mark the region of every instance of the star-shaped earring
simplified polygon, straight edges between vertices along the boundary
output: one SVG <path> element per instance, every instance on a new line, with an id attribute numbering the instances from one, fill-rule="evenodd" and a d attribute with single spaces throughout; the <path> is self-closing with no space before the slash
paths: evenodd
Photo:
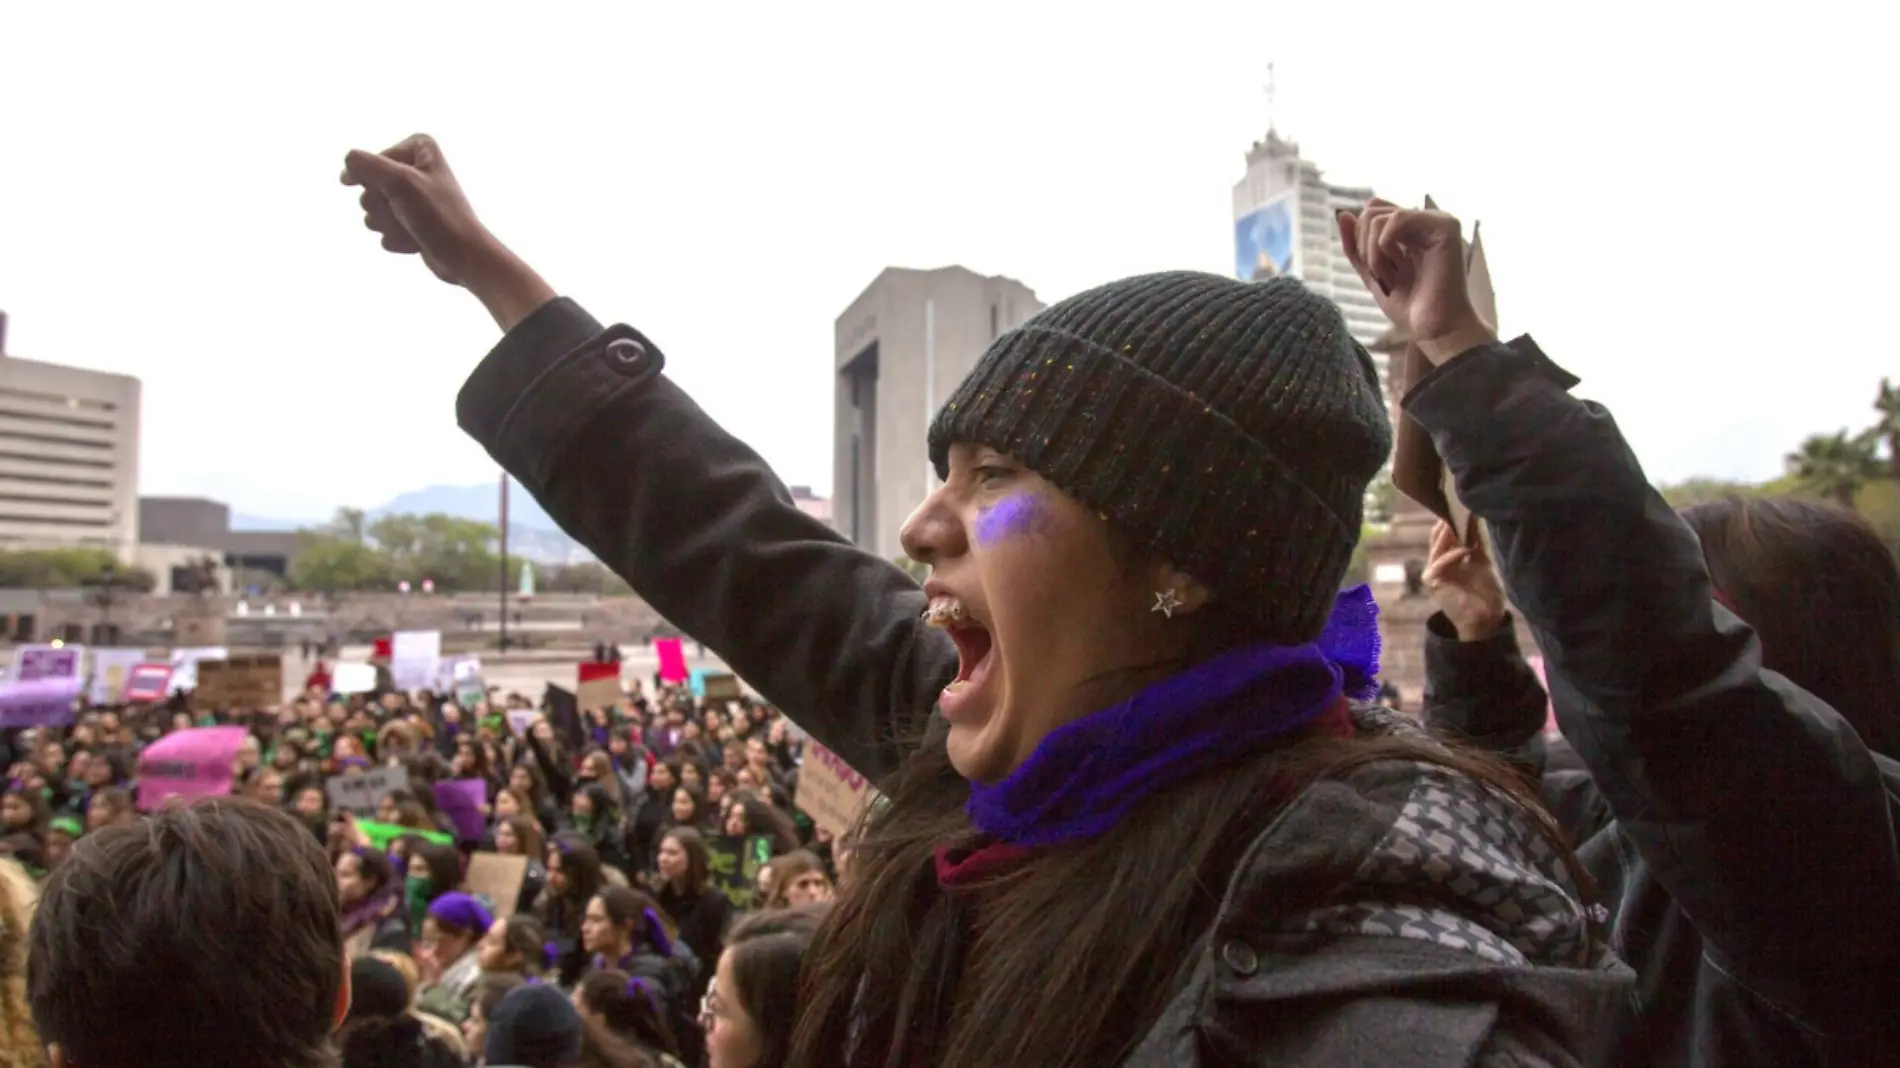
<path id="1" fill-rule="evenodd" d="M 1171 619 L 1175 610 L 1182 606 L 1183 602 L 1175 588 L 1170 588 L 1155 593 L 1155 603 L 1151 611 L 1162 613 L 1166 618 Z"/>

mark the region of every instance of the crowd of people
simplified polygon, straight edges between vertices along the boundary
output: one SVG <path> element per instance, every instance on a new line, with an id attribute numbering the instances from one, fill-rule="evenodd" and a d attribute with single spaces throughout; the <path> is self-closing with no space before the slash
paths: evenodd
<path id="1" fill-rule="evenodd" d="M 557 520 L 673 623 L 717 653 L 770 704 L 701 704 L 664 691 L 614 710 L 549 708 L 516 736 L 506 712 L 386 695 L 377 703 L 307 701 L 258 722 L 231 797 L 137 813 L 122 807 L 126 746 L 165 725 L 100 712 L 60 736 L 28 737 L 1 814 L 15 855 L 49 869 L 38 904 L 0 901 L 0 948 L 26 965 L 25 988 L 1 987 L 12 1062 L 89 1068 L 373 1066 L 707 1064 L 713 1068 L 1344 1065 L 1639 1068 L 1900 1064 L 1900 852 L 1895 833 L 1900 567 L 1858 519 L 1804 502 L 1737 502 L 1675 514 L 1650 485 L 1613 422 L 1527 337 L 1503 344 L 1470 303 L 1458 220 L 1377 201 L 1338 217 L 1341 248 L 1387 316 L 1431 365 L 1403 399 L 1477 523 L 1439 529 L 1423 581 L 1441 609 L 1425 636 L 1429 687 L 1420 723 L 1380 705 L 1378 612 L 1366 588 L 1340 591 L 1371 481 L 1394 443 L 1378 372 L 1332 305 L 1289 277 L 1250 284 L 1185 272 L 1125 278 L 1060 302 L 996 340 L 929 429 L 937 482 L 902 531 L 928 582 L 853 546 L 799 509 L 768 467 L 664 376 L 665 355 L 638 329 L 603 325 L 554 290 L 480 223 L 433 140 L 347 157 L 369 229 L 480 299 L 505 334 L 462 389 L 459 421 Z M 838 839 L 816 832 L 788 804 L 804 733 L 879 789 Z M 345 776 L 400 765 L 413 785 L 376 798 L 376 820 L 332 818 L 308 762 Z M 419 785 L 480 779 L 488 809 L 480 842 Z M 757 843 L 762 886 L 708 880 L 713 835 Z M 487 854 L 523 857 L 518 888 L 470 878 Z M 1541 678 L 1516 643 L 1520 619 L 1544 655 Z"/>
<path id="2" fill-rule="evenodd" d="M 636 679 L 624 704 L 578 711 L 564 706 L 558 688 L 530 720 L 509 715 L 533 707 L 522 695 L 494 693 L 473 708 L 436 694 L 390 691 L 341 697 L 312 692 L 277 709 L 192 710 L 188 694 L 161 705 L 89 709 L 68 728 L 14 729 L 1 740 L 14 758 L 0 809 L 4 849 L 30 877 L 60 871 L 87 834 L 153 819 L 136 808 L 138 752 L 171 731 L 217 723 L 249 727 L 233 768 L 231 794 L 279 811 L 325 851 L 357 997 L 339 1037 L 345 1066 L 383 1064 L 390 1043 L 429 1049 L 430 1063 L 461 1064 L 488 1048 L 507 1048 L 517 1014 L 503 1005 L 517 987 L 536 1005 L 557 991 L 569 1001 L 591 1065 L 749 1065 L 753 1059 L 704 1055 L 708 1046 L 743 1052 L 789 1034 L 790 1016 L 771 1016 L 778 994 L 745 983 L 792 967 L 830 896 L 846 851 L 793 806 L 801 737 L 773 707 L 748 699 L 712 701 L 655 682 L 652 701 Z M 334 812 L 327 784 L 399 768 L 407 785 L 380 794 L 373 813 Z M 481 853 L 523 857 L 519 886 L 498 896 L 470 891 L 470 858 Z M 441 807 L 432 785 L 480 782 L 487 827 L 472 837 Z M 763 842 L 766 858 L 742 885 L 715 877 L 710 841 Z M 713 987 L 730 945 L 733 971 L 724 994 Z M 772 955 L 774 967 L 759 970 L 758 954 Z"/>

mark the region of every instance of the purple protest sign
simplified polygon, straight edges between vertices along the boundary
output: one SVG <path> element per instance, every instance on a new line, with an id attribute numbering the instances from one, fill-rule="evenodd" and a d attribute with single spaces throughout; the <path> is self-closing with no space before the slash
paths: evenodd
<path id="1" fill-rule="evenodd" d="M 76 646 L 29 645 L 19 649 L 16 654 L 12 682 L 28 682 L 46 679 L 77 678 L 80 674 L 79 663 L 83 650 Z"/>
<path id="2" fill-rule="evenodd" d="M 0 687 L 0 728 L 18 728 L 68 725 L 73 721 L 75 701 L 82 686 L 82 680 L 75 677 L 36 678 L 30 681 L 11 682 Z"/>
<path id="3" fill-rule="evenodd" d="M 457 830 L 457 838 L 463 841 L 480 841 L 485 834 L 487 821 L 484 810 L 487 798 L 487 782 L 481 779 L 462 779 L 434 783 L 434 793 L 439 807 L 453 822 Z"/>

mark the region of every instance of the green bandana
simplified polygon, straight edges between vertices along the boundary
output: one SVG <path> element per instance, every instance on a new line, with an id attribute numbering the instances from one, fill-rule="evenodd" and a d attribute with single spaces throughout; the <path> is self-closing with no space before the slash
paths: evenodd
<path id="1" fill-rule="evenodd" d="M 409 910 L 412 923 L 411 932 L 419 937 L 430 901 L 430 894 L 433 887 L 431 878 L 411 875 L 405 877 L 404 892 L 405 903 Z"/>

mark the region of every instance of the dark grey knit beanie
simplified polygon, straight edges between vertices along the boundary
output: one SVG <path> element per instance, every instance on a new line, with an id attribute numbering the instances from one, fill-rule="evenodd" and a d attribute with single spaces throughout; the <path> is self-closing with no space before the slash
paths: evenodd
<path id="1" fill-rule="evenodd" d="M 941 477 L 951 443 L 983 444 L 1008 454 L 1101 515 L 1144 549 L 1196 577 L 1259 625 L 1261 638 L 1292 644 L 1311 641 L 1323 628 L 1361 529 L 1364 492 L 1392 449 L 1392 430 L 1372 359 L 1350 335 L 1337 307 L 1290 277 L 1248 284 L 1206 273 L 1174 272 L 1127 278 L 1063 300 L 997 340 L 935 418 L 929 432 L 930 455 Z"/>

